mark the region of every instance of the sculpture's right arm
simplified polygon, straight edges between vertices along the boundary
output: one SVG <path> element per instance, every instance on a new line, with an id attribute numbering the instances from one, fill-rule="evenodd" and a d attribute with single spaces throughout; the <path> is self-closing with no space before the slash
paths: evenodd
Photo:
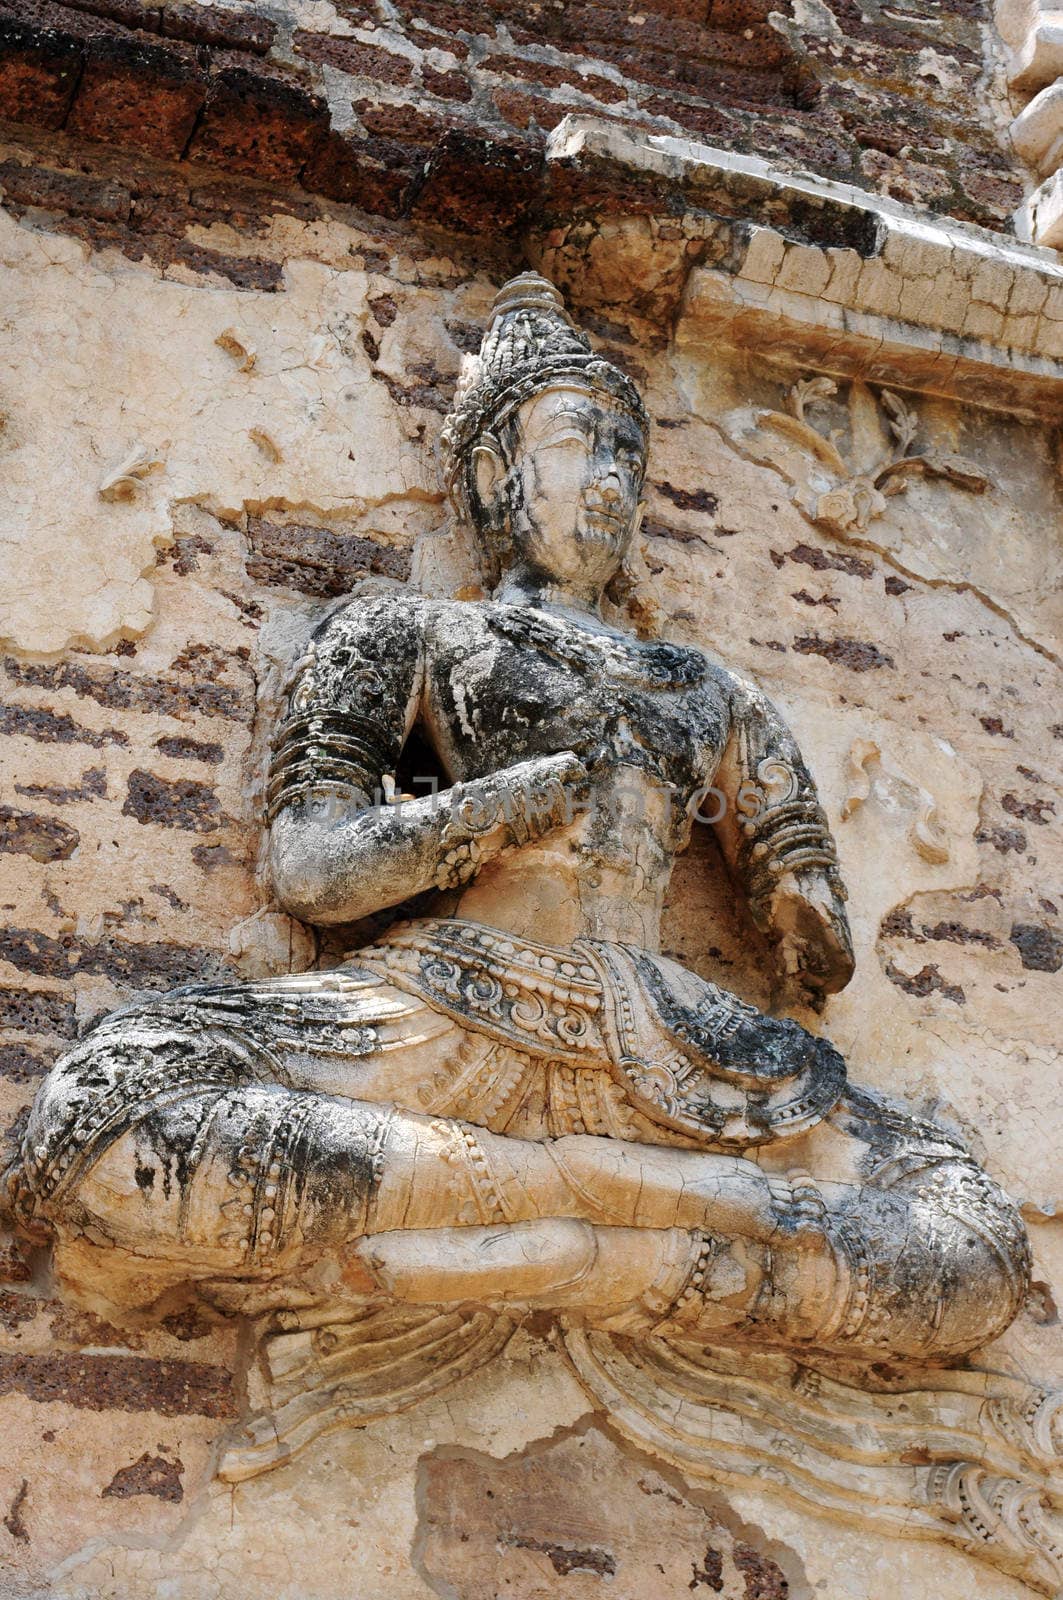
<path id="1" fill-rule="evenodd" d="M 417 799 L 389 803 L 383 792 L 420 707 L 424 676 L 424 602 L 399 593 L 356 599 L 321 625 L 295 672 L 287 710 L 275 739 L 268 791 L 270 861 L 276 898 L 293 916 L 315 924 L 345 923 L 398 903 L 424 890 L 454 888 L 470 879 L 484 862 L 571 819 L 572 796 L 587 776 L 576 756 L 566 753 L 530 762 Z"/>

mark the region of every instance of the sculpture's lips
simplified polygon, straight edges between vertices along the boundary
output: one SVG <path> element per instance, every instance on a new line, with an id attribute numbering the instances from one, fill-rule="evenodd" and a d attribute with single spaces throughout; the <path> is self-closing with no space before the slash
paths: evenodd
<path id="1" fill-rule="evenodd" d="M 584 515 L 591 519 L 606 523 L 613 528 L 619 528 L 623 526 L 624 520 L 621 515 L 604 507 L 584 505 L 583 509 Z"/>

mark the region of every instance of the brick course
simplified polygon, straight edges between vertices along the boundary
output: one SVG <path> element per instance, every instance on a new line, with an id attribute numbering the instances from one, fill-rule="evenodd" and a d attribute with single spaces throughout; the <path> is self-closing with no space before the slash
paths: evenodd
<path id="1" fill-rule="evenodd" d="M 834 26 L 816 33 L 787 26 L 768 0 L 563 0 L 398 0 L 386 13 L 368 0 L 344 0 L 332 31 L 286 30 L 271 16 L 210 5 L 113 0 L 0 0 L 0 103 L 9 119 L 142 154 L 200 162 L 276 185 L 298 185 L 327 199 L 392 219 L 408 213 L 423 194 L 425 160 L 453 132 L 467 139 L 540 148 L 548 131 L 570 112 L 593 112 L 803 166 L 991 227 L 1003 228 L 1021 197 L 1020 176 L 989 124 L 957 111 L 978 106 L 990 0 L 946 6 L 927 0 L 917 16 L 866 14 L 856 0 L 828 0 Z M 474 228 L 450 195 L 444 206 L 452 226 Z"/>

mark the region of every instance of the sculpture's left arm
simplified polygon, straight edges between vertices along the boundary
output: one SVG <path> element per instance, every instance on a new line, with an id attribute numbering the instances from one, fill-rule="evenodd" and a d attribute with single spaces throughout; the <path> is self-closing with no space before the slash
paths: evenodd
<path id="1" fill-rule="evenodd" d="M 847 984 L 854 971 L 853 951 L 835 843 L 813 779 L 790 730 L 773 703 L 754 686 L 736 678 L 732 680 L 731 733 L 714 781 L 723 798 L 716 830 L 731 873 L 743 889 L 754 921 L 775 947 L 779 968 L 793 988 L 820 994 L 835 993 Z"/>

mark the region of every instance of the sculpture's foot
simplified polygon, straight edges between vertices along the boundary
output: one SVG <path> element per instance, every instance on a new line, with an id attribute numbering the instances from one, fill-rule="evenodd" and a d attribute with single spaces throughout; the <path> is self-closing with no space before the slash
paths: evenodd
<path id="1" fill-rule="evenodd" d="M 411 1306 L 470 1303 L 521 1310 L 549 1309 L 602 1329 L 639 1335 L 675 1333 L 707 1342 L 749 1335 L 763 1343 L 813 1342 L 838 1300 L 838 1263 L 823 1234 L 809 1234 L 795 1249 L 783 1254 L 746 1237 L 727 1240 L 702 1231 L 600 1226 L 568 1219 L 546 1219 L 494 1228 L 445 1228 L 376 1234 L 356 1243 L 351 1254 L 372 1280 L 374 1296 Z"/>
<path id="2" fill-rule="evenodd" d="M 572 1310 L 596 1326 L 642 1333 L 658 1325 L 691 1273 L 692 1237 L 687 1230 L 598 1227 L 583 1221 L 556 1218 L 495 1228 L 468 1227 L 376 1234 L 360 1242 L 354 1251 L 373 1280 L 378 1293 L 408 1305 L 470 1302 L 522 1309 Z"/>

